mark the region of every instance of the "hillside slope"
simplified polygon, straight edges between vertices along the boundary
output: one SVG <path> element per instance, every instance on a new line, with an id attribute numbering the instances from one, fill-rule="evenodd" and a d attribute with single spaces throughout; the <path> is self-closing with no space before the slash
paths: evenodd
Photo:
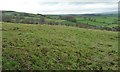
<path id="1" fill-rule="evenodd" d="M 70 15 L 72 14 L 64 15 L 50 15 L 34 14 L 21 12 L 11 11 L 2 11 L 2 21 L 5 22 L 17 23 L 32 24 L 41 24 L 56 25 L 62 25 L 71 26 L 83 28 L 96 29 L 111 31 L 120 31 L 120 28 L 118 24 L 118 18 L 117 14 L 80 14 L 82 15 L 78 14 L 76 14 Z"/>
<path id="2" fill-rule="evenodd" d="M 118 54 L 117 48 L 118 50 L 118 44 L 117 39 L 118 41 L 118 36 L 117 32 L 107 31 L 93 30 L 81 28 L 72 27 L 56 25 L 50 26 L 52 25 L 40 25 L 24 24 L 4 23 L 3 24 L 2 35 L 3 59 L 3 69 L 10 69 L 8 70 L 17 69 L 32 69 L 36 70 L 45 69 L 80 69 L 84 70 L 89 69 L 101 69 L 106 70 L 110 69 L 115 70 L 118 68 L 117 63 L 118 59 L 117 52 Z"/>

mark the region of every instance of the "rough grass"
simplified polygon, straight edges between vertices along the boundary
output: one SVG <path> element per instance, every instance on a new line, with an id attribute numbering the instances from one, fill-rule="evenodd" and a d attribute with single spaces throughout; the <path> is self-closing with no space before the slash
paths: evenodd
<path id="1" fill-rule="evenodd" d="M 107 31 L 94 30 L 88 29 L 71 27 L 63 26 L 58 25 L 58 26 L 52 25 L 54 26 L 46 25 L 41 25 L 23 24 L 3 23 L 2 34 L 2 45 L 3 55 L 2 59 L 3 65 L 3 69 L 7 69 L 11 70 L 18 69 L 32 69 L 36 70 L 47 69 L 71 69 L 90 70 L 98 70 L 103 69 L 101 70 L 106 70 L 110 69 L 115 70 L 118 68 L 117 63 L 118 59 L 117 52 L 118 54 L 117 48 L 118 50 L 118 36 L 117 32 Z"/>

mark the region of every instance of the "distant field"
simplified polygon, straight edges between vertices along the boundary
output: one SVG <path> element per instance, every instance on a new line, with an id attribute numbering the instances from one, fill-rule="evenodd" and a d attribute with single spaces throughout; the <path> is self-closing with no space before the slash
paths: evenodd
<path id="1" fill-rule="evenodd" d="M 109 27 L 110 28 L 118 26 L 118 23 L 117 22 L 118 22 L 118 17 L 117 16 L 107 16 L 105 15 L 105 16 L 103 15 L 103 16 L 86 16 L 87 18 L 83 18 L 83 17 L 76 17 L 77 20 L 78 21 L 78 24 L 80 22 L 80 23 L 87 23 L 88 25 L 93 25 L 93 26 L 104 26 L 104 27 Z M 89 19 L 89 18 L 91 18 Z M 91 20 L 90 20 L 91 19 Z M 93 19 L 93 20 L 92 20 Z"/>
<path id="2" fill-rule="evenodd" d="M 76 14 L 70 15 L 72 14 L 60 15 L 50 15 L 34 14 L 21 12 L 9 11 L 3 11 L 2 14 L 2 18 L 3 22 L 17 23 L 32 24 L 41 24 L 56 25 L 60 25 L 71 26 L 83 28 L 96 29 L 102 30 L 115 31 L 120 31 L 120 26 L 118 26 L 118 17 L 117 13 L 113 14 L 115 13 L 107 14 L 101 14 L 103 13 L 99 14 Z"/>
<path id="3" fill-rule="evenodd" d="M 81 28 L 71 27 L 56 25 L 40 25 L 24 24 L 4 23 L 3 22 L 2 35 L 2 39 L 3 55 L 2 59 L 3 65 L 3 69 L 7 69 L 11 70 L 16 69 L 32 69 L 36 70 L 45 69 L 69 69 L 94 70 L 98 69 L 97 70 L 103 69 L 101 70 L 109 70 L 107 69 L 117 70 L 118 68 L 117 64 L 118 60 L 118 40 L 118 34 L 117 32 L 107 31 L 94 30 Z"/>

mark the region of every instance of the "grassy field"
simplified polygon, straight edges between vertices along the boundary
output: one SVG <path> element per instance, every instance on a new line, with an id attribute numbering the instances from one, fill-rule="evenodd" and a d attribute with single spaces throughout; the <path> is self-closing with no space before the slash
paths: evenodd
<path id="1" fill-rule="evenodd" d="M 2 58 L 3 66 L 3 70 L 6 69 L 12 70 L 15 69 L 31 69 L 35 70 L 48 69 L 60 69 L 65 70 L 63 69 L 91 70 L 101 70 L 99 69 L 106 70 L 110 69 L 114 70 L 117 70 L 118 68 L 117 64 L 118 60 L 118 55 L 117 57 L 118 51 L 118 34 L 117 32 L 107 31 L 94 30 L 81 28 L 71 27 L 56 25 L 51 25 L 53 26 L 47 25 L 42 25 L 24 24 L 4 23 L 3 22 L 2 35 L 2 47 L 3 52 L 2 53 L 3 57 Z"/>
<path id="2" fill-rule="evenodd" d="M 110 28 L 118 26 L 117 20 L 118 22 L 118 17 L 116 16 L 109 15 L 111 16 L 102 15 L 104 16 L 86 16 L 87 18 L 86 19 L 82 17 L 76 17 L 77 22 L 80 23 L 87 23 L 88 25 L 99 26 L 109 27 Z M 90 18 L 95 20 L 96 21 L 92 21 L 88 19 Z"/>

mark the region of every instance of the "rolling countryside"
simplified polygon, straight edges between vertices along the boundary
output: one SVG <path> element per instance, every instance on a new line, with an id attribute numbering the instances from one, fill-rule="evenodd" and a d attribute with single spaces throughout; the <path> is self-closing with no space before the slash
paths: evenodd
<path id="1" fill-rule="evenodd" d="M 75 15 L 69 14 L 71 15 L 48 15 L 34 14 L 26 13 L 11 11 L 3 11 L 2 33 L 2 69 L 5 70 L 50 70 L 101 70 L 117 70 L 118 68 L 118 60 L 119 62 L 118 55 L 118 40 L 119 38 L 118 33 L 120 29 L 118 25 L 118 21 L 117 14 L 91 14 Z"/>

